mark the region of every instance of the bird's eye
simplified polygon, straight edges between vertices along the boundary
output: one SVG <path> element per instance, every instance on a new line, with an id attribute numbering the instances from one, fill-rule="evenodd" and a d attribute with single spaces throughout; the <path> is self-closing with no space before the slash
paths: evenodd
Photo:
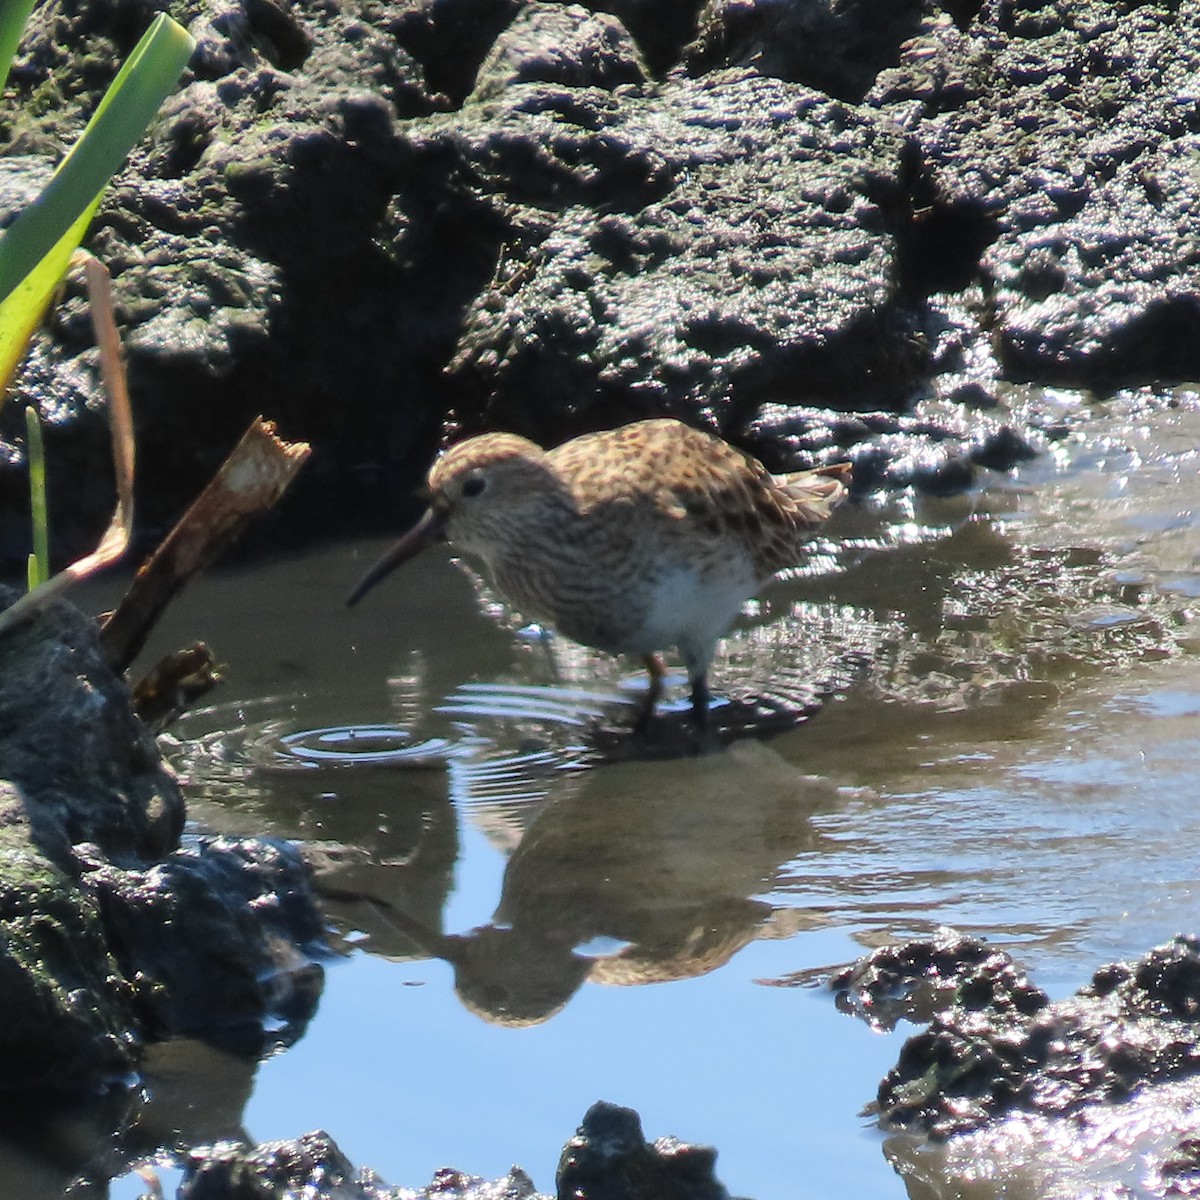
<path id="1" fill-rule="evenodd" d="M 466 498 L 471 498 L 477 496 L 483 492 L 486 484 L 485 476 L 480 472 L 473 472 L 464 481 L 462 487 L 462 495 Z"/>

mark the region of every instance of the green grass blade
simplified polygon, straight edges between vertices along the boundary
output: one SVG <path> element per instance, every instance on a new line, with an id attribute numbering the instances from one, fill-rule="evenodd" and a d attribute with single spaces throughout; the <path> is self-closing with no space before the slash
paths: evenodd
<path id="1" fill-rule="evenodd" d="M 50 578 L 46 466 L 41 424 L 37 410 L 32 404 L 25 408 L 27 458 L 28 462 L 33 538 L 33 552 L 30 556 L 28 572 L 30 590 Z"/>
<path id="2" fill-rule="evenodd" d="M 7 82 L 12 60 L 16 52 L 25 25 L 34 6 L 35 0 L 0 0 L 0 92 Z"/>
<path id="3" fill-rule="evenodd" d="M 71 258 L 96 210 L 101 196 L 97 196 L 65 234 L 38 262 L 17 288 L 0 302 L 0 389 L 5 388 L 19 365 L 26 347 L 69 265 Z"/>
<path id="4" fill-rule="evenodd" d="M 61 163 L 41 195 L 20 214 L 0 239 L 0 380 L 7 384 L 20 358 L 28 336 L 42 314 L 98 203 L 105 185 L 140 138 L 166 96 L 173 90 L 195 44 L 188 32 L 161 12 L 125 62 L 78 141 Z"/>

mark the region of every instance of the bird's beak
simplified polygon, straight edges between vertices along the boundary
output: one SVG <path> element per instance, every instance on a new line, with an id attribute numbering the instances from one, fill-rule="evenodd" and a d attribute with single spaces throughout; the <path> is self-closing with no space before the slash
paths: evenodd
<path id="1" fill-rule="evenodd" d="M 443 517 L 431 507 L 412 528 L 397 541 L 361 579 L 347 599 L 347 606 L 353 606 L 372 588 L 392 571 L 430 545 L 444 538 Z"/>

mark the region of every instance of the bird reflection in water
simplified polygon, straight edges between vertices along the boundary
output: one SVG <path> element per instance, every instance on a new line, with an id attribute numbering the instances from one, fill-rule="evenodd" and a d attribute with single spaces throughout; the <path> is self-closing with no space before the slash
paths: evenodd
<path id="1" fill-rule="evenodd" d="M 562 1009 L 585 981 L 622 986 L 685 979 L 715 971 L 756 938 L 786 936 L 821 920 L 820 915 L 776 907 L 760 898 L 771 891 L 779 870 L 817 841 L 810 817 L 845 802 L 846 793 L 826 780 L 804 775 L 767 745 L 747 740 L 716 759 L 610 763 L 581 772 L 558 774 L 545 800 L 520 807 L 466 802 L 467 814 L 496 841 L 516 842 L 506 865 L 499 902 L 489 923 L 462 933 L 444 933 L 388 901 L 375 900 L 370 949 L 377 953 L 434 956 L 453 966 L 456 992 L 466 1007 L 490 1022 L 514 1026 L 541 1023 Z M 361 912 L 344 916 L 361 927 Z"/>

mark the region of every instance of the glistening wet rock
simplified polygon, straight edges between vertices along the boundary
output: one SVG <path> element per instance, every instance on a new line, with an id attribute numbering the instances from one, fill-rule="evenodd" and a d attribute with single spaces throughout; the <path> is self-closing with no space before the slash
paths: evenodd
<path id="1" fill-rule="evenodd" d="M 98 647 L 94 622 L 69 603 L 57 603 L 37 619 L 0 636 L 0 774 L 19 790 L 38 849 L 65 870 L 72 869 L 70 844 L 82 842 L 100 843 L 115 860 L 130 863 L 162 856 L 177 845 L 184 818 L 184 802 L 173 774 L 162 762 L 153 739 L 130 709 L 127 685 L 110 670 Z M 19 593 L 0 584 L 0 609 L 9 607 Z"/>
<path id="2" fill-rule="evenodd" d="M 119 975 L 94 904 L 78 889 L 75 879 L 38 849 L 49 840 L 66 845 L 61 829 L 43 818 L 19 786 L 0 780 L 0 1084 L 0 1092 L 18 1087 L 26 1097 L 41 1093 L 97 1092 L 130 1071 L 137 1059 L 132 990 Z"/>
<path id="3" fill-rule="evenodd" d="M 452 1169 L 441 1169 L 428 1187 L 416 1190 L 389 1187 L 368 1168 L 354 1168 L 327 1133 L 318 1130 L 295 1139 L 252 1146 L 224 1143 L 189 1151 L 177 1200 L 254 1200 L 298 1193 L 319 1200 L 548 1200 L 518 1166 L 502 1179 L 486 1181 Z M 556 1195 L 560 1200 L 729 1200 L 729 1194 L 714 1176 L 715 1151 L 664 1137 L 647 1144 L 636 1111 L 599 1101 L 589 1108 L 577 1132 L 564 1147 L 557 1174 Z"/>
<path id="4" fill-rule="evenodd" d="M 955 1003 L 974 1010 L 983 1007 L 994 1013 L 1011 1012 L 1031 1016 L 1049 1004 L 1049 997 L 1025 978 L 1006 953 L 944 927 L 931 940 L 917 940 L 880 948 L 834 975 L 829 982 L 841 1009 L 860 1017 L 878 1030 L 892 1030 L 902 1019 L 917 1023 L 929 1021 Z"/>
<path id="5" fill-rule="evenodd" d="M 696 80 L 674 77 L 655 90 L 515 83 L 495 99 L 410 125 L 406 133 L 425 177 L 450 167 L 445 203 L 489 207 L 499 261 L 491 280 L 470 305 L 449 373 L 462 423 L 509 427 L 541 440 L 666 412 L 726 432 L 768 401 L 900 409 L 923 366 L 921 346 L 896 290 L 895 247 L 905 208 L 901 138 L 885 121 L 803 87 L 744 71 L 725 71 Z"/>
<path id="6" fill-rule="evenodd" d="M 498 39 L 478 73 L 470 99 L 477 101 L 500 95 L 513 84 L 533 82 L 554 83 L 569 87 L 596 86 L 610 90 L 622 84 L 644 84 L 647 74 L 636 45 L 620 21 L 606 14 L 591 14 L 580 5 L 535 4 L 525 7 Z"/>
<path id="7" fill-rule="evenodd" d="M 379 1200 L 395 1194 L 365 1172 L 358 1172 L 326 1133 L 317 1130 L 293 1140 L 264 1143 L 253 1148 L 233 1143 L 221 1143 L 189 1152 L 185 1177 L 178 1193 L 179 1200 L 249 1200 L 299 1193 L 316 1198 L 337 1196 L 349 1200 Z"/>
<path id="8" fill-rule="evenodd" d="M 1191 165 L 1200 128 L 1200 9 L 1171 2 L 1114 6 L 1101 0 L 1056 0 L 1031 5 L 989 0 L 963 29 L 946 16 L 926 18 L 922 33 L 906 44 L 896 67 L 882 71 L 867 100 L 902 125 L 919 151 L 930 194 L 927 220 L 944 234 L 971 215 L 980 231 L 991 224 L 978 266 L 989 287 L 992 312 L 986 317 L 1009 377 L 1109 388 L 1125 383 L 1194 378 L 1200 373 L 1200 240 L 1194 220 L 1200 189 Z M 939 247 L 930 240 L 921 256 L 934 258 Z"/>
<path id="9" fill-rule="evenodd" d="M 294 1139 L 275 1141 L 253 1146 L 225 1143 L 195 1149 L 187 1155 L 184 1178 L 176 1200 L 266 1200 L 285 1195 L 302 1195 L 313 1200 L 551 1200 L 536 1191 L 528 1176 L 515 1166 L 504 1179 L 488 1181 L 449 1169 L 440 1170 L 428 1187 L 417 1190 L 389 1187 L 369 1168 L 355 1168 L 327 1133 L 317 1130 Z"/>
<path id="10" fill-rule="evenodd" d="M 803 407 L 818 439 L 844 414 L 908 416 L 923 395 L 950 414 L 854 445 L 861 486 L 963 491 L 986 469 L 1006 469 L 1034 442 L 1020 412 L 983 414 L 971 393 L 1006 401 L 1005 382 L 1159 385 L 1200 375 L 1200 262 L 1191 215 L 1200 201 L 1190 164 L 1200 122 L 1194 79 L 1200 66 L 1200 18 L 1194 6 L 1157 2 L 962 0 L 622 0 L 569 5 L 500 0 L 381 0 L 379 4 L 197 0 L 183 14 L 199 44 L 188 74 L 107 194 L 88 243 L 112 268 L 141 440 L 138 520 L 155 533 L 192 499 L 253 415 L 262 411 L 317 452 L 274 531 L 299 536 L 406 519 L 408 498 L 446 426 L 508 426 L 547 442 L 640 416 L 673 413 L 780 456 L 769 408 Z M 19 202 L 78 131 L 154 6 L 53 0 L 38 6 L 17 59 L 0 138 L 27 177 L 0 192 Z M 106 522 L 112 491 L 95 351 L 77 287 L 29 357 L 21 388 L 47 420 L 54 525 L 62 548 L 87 549 Z M 0 414 L 1 562 L 23 561 L 25 486 L 22 413 L 11 403 Z M 962 331 L 947 335 L 946 311 L 961 316 Z"/>
<path id="11" fill-rule="evenodd" d="M 423 258 L 391 248 L 406 219 L 390 204 L 403 179 L 394 120 L 447 105 L 414 58 L 402 51 L 387 15 L 375 24 L 342 6 L 311 4 L 286 7 L 240 0 L 208 0 L 192 7 L 189 27 L 199 42 L 189 72 L 109 190 L 89 236 L 89 247 L 111 270 L 139 433 L 138 514 L 142 530 L 162 529 L 195 497 L 256 413 L 275 417 L 284 433 L 319 446 L 313 491 L 291 497 L 297 518 L 310 501 L 319 516 L 333 497 L 353 505 L 358 468 L 385 447 L 393 457 L 429 453 L 442 411 L 426 394 L 453 347 L 452 315 L 464 300 L 445 293 L 459 273 L 429 271 Z M 48 334 L 37 341 L 21 385 L 47 422 L 52 514 L 60 548 L 91 548 L 112 506 L 107 434 L 89 320 L 79 288 L 72 284 Z M 16 62 L 9 148 L 51 155 L 79 128 L 107 78 L 153 14 L 142 5 L 129 5 L 117 21 L 108 2 L 38 6 Z M 0 414 L 0 507 L 16 513 L 26 504 L 17 448 L 23 440 L 20 407 L 9 404 Z"/>
<path id="12" fill-rule="evenodd" d="M 752 65 L 761 73 L 800 82 L 846 100 L 859 101 L 872 85 L 880 68 L 896 62 L 902 42 L 918 33 L 922 15 L 932 6 L 925 0 L 820 0 L 708 0 L 698 18 L 698 37 L 686 48 L 685 61 L 690 74 L 700 75 L 723 66 Z"/>
<path id="13" fill-rule="evenodd" d="M 289 498 L 288 526 L 306 533 L 381 512 L 379 497 L 404 498 L 426 462 L 451 402 L 471 420 L 521 418 L 541 439 L 672 407 L 710 425 L 775 390 L 831 403 L 901 405 L 923 357 L 908 316 L 895 305 L 891 245 L 906 208 L 899 139 L 886 123 L 803 88 L 754 76 L 670 80 L 661 91 L 646 74 L 692 34 L 695 5 L 620 4 L 630 28 L 595 6 L 406 0 L 362 9 L 304 1 L 283 9 L 247 0 L 201 0 L 188 23 L 199 44 L 188 74 L 107 194 L 88 244 L 111 268 L 140 432 L 138 517 L 144 530 L 160 529 L 194 497 L 251 417 L 260 411 L 317 448 L 313 468 Z M 74 285 L 47 334 L 36 343 L 21 385 L 48 421 L 52 509 L 60 546 L 83 549 L 104 524 L 111 496 L 102 400 L 84 302 Z M 39 6 L 16 64 L 8 146 L 45 160 L 82 125 L 106 78 L 140 33 L 137 4 L 115 22 L 107 3 Z M 12 404 L 0 413 L 0 507 L 18 514 L 25 503 L 21 411 Z M 21 529 L 11 528 L 0 551 L 20 562 Z M 519 398 L 525 384 L 536 385 L 528 413 Z"/>
<path id="14" fill-rule="evenodd" d="M 932 400 L 917 403 L 907 415 L 883 412 L 842 413 L 799 405 L 765 404 L 751 422 L 737 433 L 740 441 L 775 471 L 790 470 L 799 462 L 823 464 L 850 460 L 854 465 L 852 488 L 855 494 L 866 494 L 882 487 L 897 488 L 911 487 L 926 494 L 947 495 L 964 491 L 976 482 L 981 468 L 1005 472 L 1038 454 L 1034 439 L 1018 429 L 1004 413 L 974 411 L 962 403 Z"/>
<path id="15" fill-rule="evenodd" d="M 634 1110 L 599 1101 L 590 1107 L 577 1131 L 564 1147 L 557 1173 L 557 1193 L 560 1198 L 577 1197 L 581 1200 L 729 1200 L 729 1194 L 715 1177 L 716 1151 L 711 1147 L 690 1145 L 672 1137 L 658 1138 L 652 1145 L 645 1140 L 640 1119 Z"/>
<path id="16" fill-rule="evenodd" d="M 39 616 L 0 636 L 0 913 L 0 1091 L 14 1088 L 77 1095 L 118 1084 L 136 1064 L 142 1042 L 184 1032 L 257 1054 L 265 1044 L 264 1017 L 278 1017 L 287 1032 L 302 1029 L 316 1002 L 322 976 L 309 955 L 324 936 L 307 869 L 293 847 L 250 839 L 221 839 L 179 847 L 185 807 L 178 786 L 131 709 L 127 686 L 104 663 L 93 622 L 61 600 Z M 12 603 L 16 592 L 0 587 L 0 607 Z"/>
<path id="17" fill-rule="evenodd" d="M 969 961 L 952 1003 L 934 1016 L 928 1029 L 907 1041 L 896 1065 L 882 1081 L 877 1101 L 884 1124 L 924 1132 L 940 1138 L 982 1128 L 1014 1112 L 1050 1117 L 1077 1113 L 1091 1106 L 1123 1102 L 1138 1092 L 1143 1101 L 1154 1098 L 1150 1088 L 1200 1074 L 1200 1039 L 1197 1034 L 1200 1011 L 1200 938 L 1180 936 L 1134 963 L 1105 966 L 1071 999 L 1052 1003 L 993 954 L 983 975 L 976 969 L 977 949 L 967 942 L 959 947 Z M 929 969 L 937 973 L 962 970 L 953 964 L 954 954 L 939 954 Z M 887 953 L 917 962 L 922 955 L 905 948 Z"/>
<path id="18" fill-rule="evenodd" d="M 225 838 L 198 840 L 143 870 L 120 870 L 104 863 L 82 876 L 83 890 L 96 901 L 110 948 L 125 977 L 133 982 L 133 995 L 146 1037 L 198 1036 L 255 1055 L 269 1043 L 289 1040 L 300 1033 L 318 1004 L 324 973 L 305 952 L 319 951 L 324 939 L 323 923 L 313 901 L 309 871 L 296 847 L 283 841 Z M 283 1038 L 263 1032 L 268 1017 L 284 1023 L 291 1031 Z"/>

